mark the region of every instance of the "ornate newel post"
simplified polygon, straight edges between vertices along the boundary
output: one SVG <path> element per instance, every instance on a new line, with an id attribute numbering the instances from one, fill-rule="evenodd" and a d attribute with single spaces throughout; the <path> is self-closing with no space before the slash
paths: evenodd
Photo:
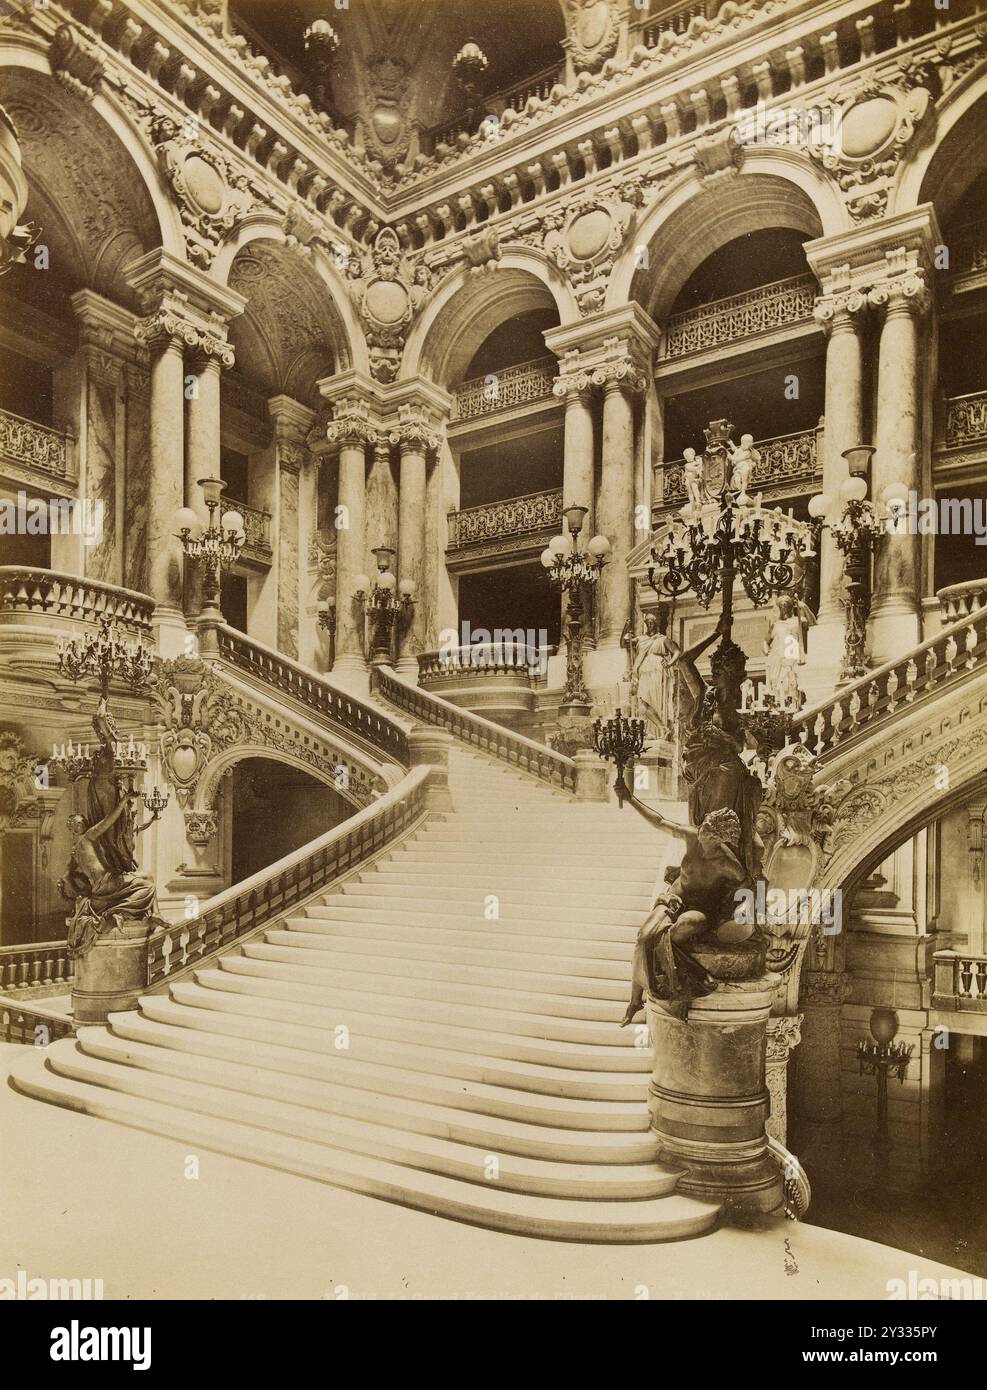
<path id="1" fill-rule="evenodd" d="M 774 1213 L 783 1203 L 783 1173 L 770 1153 L 766 1128 L 771 1106 L 766 1080 L 768 1020 L 779 977 L 766 971 L 753 978 L 729 980 L 723 977 L 750 973 L 751 952 L 720 949 L 695 954 L 720 980 L 713 993 L 693 1002 L 684 1021 L 667 1013 L 659 1000 L 647 999 L 647 1017 L 655 1058 L 649 1093 L 649 1110 L 658 1145 L 658 1161 L 685 1170 L 676 1188 L 679 1192 L 721 1202 L 737 1212 Z"/>

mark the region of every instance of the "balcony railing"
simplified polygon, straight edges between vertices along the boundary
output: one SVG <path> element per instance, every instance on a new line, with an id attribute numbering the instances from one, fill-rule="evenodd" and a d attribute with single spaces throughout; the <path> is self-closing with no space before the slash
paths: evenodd
<path id="1" fill-rule="evenodd" d="M 950 234 L 948 240 L 950 255 L 950 273 L 954 275 L 987 270 L 987 222 L 976 222 L 959 227 Z"/>
<path id="2" fill-rule="evenodd" d="M 93 624 L 102 617 L 110 618 L 124 627 L 145 636 L 150 634 L 154 603 L 148 596 L 122 588 L 50 570 L 13 566 L 0 567 L 0 622 L 39 623 L 53 618 Z"/>
<path id="3" fill-rule="evenodd" d="M 659 45 L 663 33 L 682 34 L 686 32 L 692 19 L 698 16 L 707 19 L 719 8 L 722 0 L 684 0 L 681 4 L 664 7 L 660 15 L 644 18 L 636 27 L 636 32 L 632 34 L 632 42 L 642 43 L 650 49 Z"/>
<path id="4" fill-rule="evenodd" d="M 951 624 L 987 605 L 987 577 L 938 589 L 936 596 L 939 601 L 941 618 L 945 624 Z"/>
<path id="5" fill-rule="evenodd" d="M 448 550 L 454 550 L 495 539 L 520 538 L 553 531 L 561 526 L 562 514 L 562 489 L 553 489 L 454 512 L 448 514 L 449 532 Z"/>
<path id="6" fill-rule="evenodd" d="M 557 360 L 553 357 L 546 357 L 518 364 L 463 383 L 456 391 L 455 419 L 462 421 L 484 416 L 539 400 L 552 397 L 552 388 L 557 375 Z"/>
<path id="7" fill-rule="evenodd" d="M 269 560 L 272 554 L 271 529 L 271 514 L 264 510 L 250 507 L 245 503 L 231 497 L 224 499 L 224 506 L 238 511 L 243 515 L 246 538 L 244 549 Z"/>
<path id="8" fill-rule="evenodd" d="M 943 950 L 934 954 L 934 973 L 933 1008 L 950 1011 L 987 1013 L 987 956 L 966 954 Z"/>
<path id="9" fill-rule="evenodd" d="M 502 640 L 427 653 L 418 657 L 420 688 L 439 696 L 457 706 L 500 719 L 511 720 L 534 709 L 536 690 L 545 678 L 549 656 L 556 649 L 529 647 L 526 643 Z"/>
<path id="10" fill-rule="evenodd" d="M 666 359 L 708 350 L 762 333 L 812 320 L 817 285 L 812 275 L 787 278 L 674 315 L 668 320 L 664 355 Z"/>
<path id="11" fill-rule="evenodd" d="M 0 994 L 10 994 L 23 990 L 47 989 L 58 986 L 70 987 L 74 972 L 74 965 L 68 953 L 67 940 L 0 947 Z"/>
<path id="12" fill-rule="evenodd" d="M 425 147 L 433 150 L 439 145 L 454 145 L 459 137 L 470 137 L 479 129 L 485 118 L 491 117 L 498 118 L 506 109 L 522 112 L 531 98 L 545 100 L 554 86 L 564 82 L 565 65 L 553 64 L 528 78 L 479 99 L 476 107 L 423 132 Z"/>
<path id="13" fill-rule="evenodd" d="M 73 452 L 74 438 L 68 431 L 60 431 L 7 411 L 0 410 L 0 460 L 39 472 L 61 482 L 75 482 L 75 465 Z"/>
<path id="14" fill-rule="evenodd" d="M 952 448 L 987 442 L 987 391 L 981 391 L 947 399 L 944 443 L 947 448 Z"/>
<path id="15" fill-rule="evenodd" d="M 812 480 L 820 466 L 817 429 L 813 429 L 760 441 L 756 445 L 761 457 L 753 472 L 750 487 L 763 488 L 786 482 L 802 482 Z M 661 507 L 678 506 L 686 497 L 683 464 L 676 462 L 657 465 L 662 480 Z"/>

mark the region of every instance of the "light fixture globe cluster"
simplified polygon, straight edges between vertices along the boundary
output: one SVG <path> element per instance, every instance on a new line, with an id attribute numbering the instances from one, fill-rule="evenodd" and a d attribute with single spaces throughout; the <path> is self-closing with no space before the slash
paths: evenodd
<path id="1" fill-rule="evenodd" d="M 220 504 L 225 483 L 218 479 L 201 479 L 198 486 L 202 487 L 209 520 L 204 524 L 192 507 L 182 507 L 175 513 L 174 524 L 185 553 L 192 562 L 204 564 L 218 563 L 221 569 L 229 569 L 236 563 L 246 540 L 243 514 L 234 509 L 224 511 L 217 525 L 215 516 Z"/>
<path id="2" fill-rule="evenodd" d="M 850 469 L 850 476 L 843 481 L 835 499 L 827 494 L 819 494 L 810 499 L 808 506 L 809 515 L 820 525 L 829 529 L 836 544 L 844 555 L 849 556 L 862 544 L 872 548 L 885 535 L 894 533 L 903 514 L 909 492 L 903 483 L 890 483 L 882 491 L 878 500 L 873 502 L 868 496 L 867 474 L 874 449 L 870 446 L 856 446 L 843 453 Z"/>
<path id="3" fill-rule="evenodd" d="M 379 664 L 391 659 L 399 621 L 409 621 L 413 611 L 416 588 L 415 582 L 408 577 L 398 581 L 391 567 L 396 553 L 392 547 L 378 546 L 372 552 L 378 567 L 372 579 L 368 574 L 357 575 L 353 582 L 353 602 L 362 610 L 369 627 L 370 657 L 374 663 Z"/>
<path id="4" fill-rule="evenodd" d="M 550 579 L 564 591 L 595 583 L 608 559 L 611 548 L 609 540 L 601 535 L 591 537 L 584 551 L 579 547 L 578 538 L 588 507 L 567 507 L 565 514 L 569 536 L 560 534 L 552 538 L 540 557 L 541 563 L 548 572 Z"/>

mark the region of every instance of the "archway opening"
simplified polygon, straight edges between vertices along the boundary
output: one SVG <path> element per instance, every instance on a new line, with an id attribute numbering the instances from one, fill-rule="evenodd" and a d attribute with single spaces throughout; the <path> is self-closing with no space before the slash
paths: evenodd
<path id="1" fill-rule="evenodd" d="M 252 757 L 241 760 L 232 768 L 231 810 L 230 881 L 236 883 L 272 865 L 353 815 L 353 806 L 329 786 L 294 766 L 270 759 Z"/>

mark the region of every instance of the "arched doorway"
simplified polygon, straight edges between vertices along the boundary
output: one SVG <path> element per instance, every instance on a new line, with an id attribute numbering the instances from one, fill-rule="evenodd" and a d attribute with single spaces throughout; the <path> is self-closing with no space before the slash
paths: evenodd
<path id="1" fill-rule="evenodd" d="M 230 809 L 230 883 L 237 883 L 270 866 L 353 815 L 354 807 L 328 785 L 295 766 L 268 758 L 250 757 L 236 763 L 231 773 Z"/>

